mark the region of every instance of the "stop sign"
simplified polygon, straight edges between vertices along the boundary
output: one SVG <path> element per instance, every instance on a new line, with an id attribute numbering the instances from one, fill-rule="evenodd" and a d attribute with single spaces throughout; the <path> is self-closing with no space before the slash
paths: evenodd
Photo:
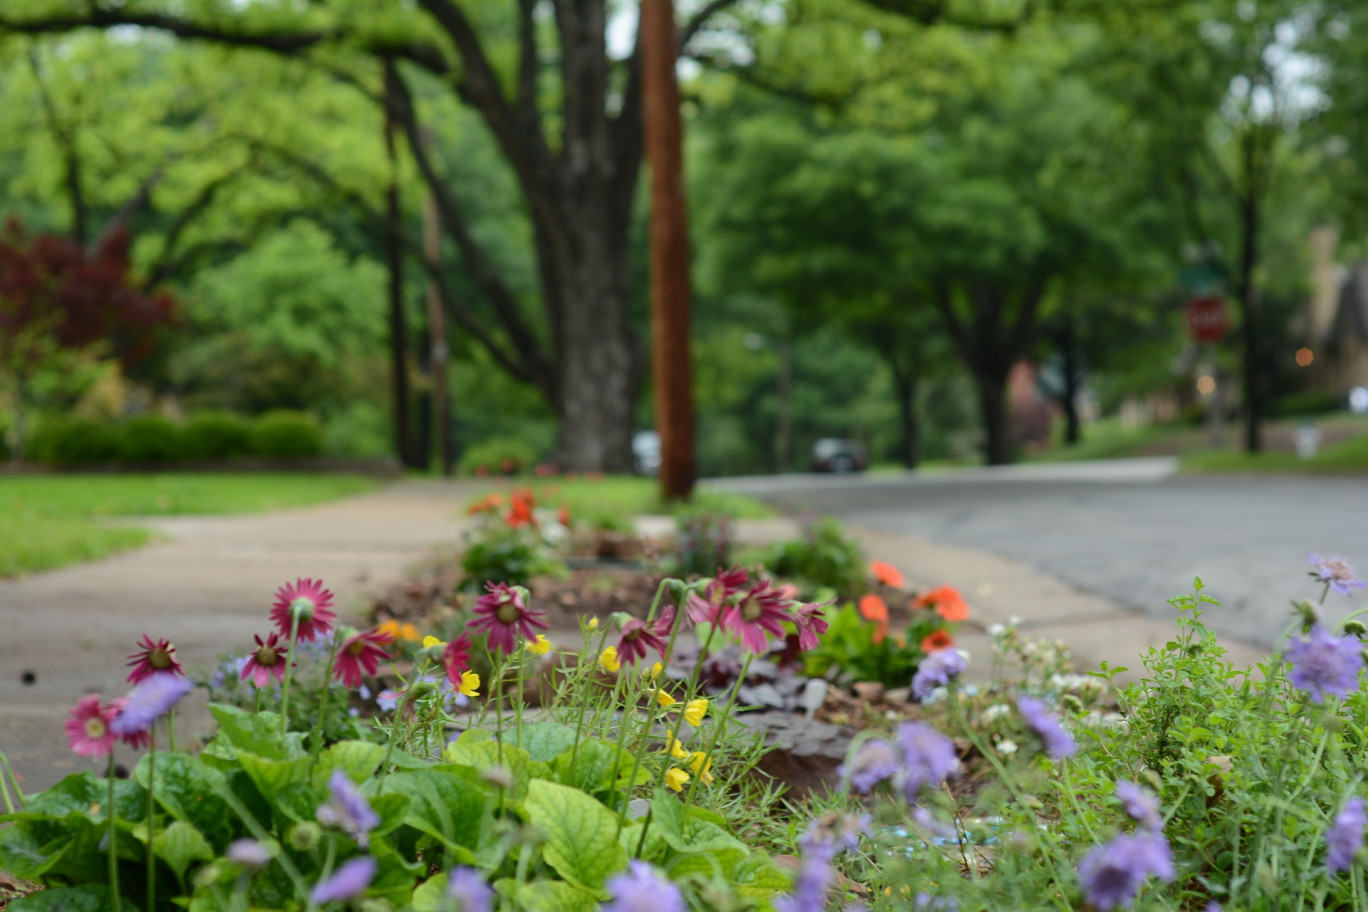
<path id="1" fill-rule="evenodd" d="M 1192 338 L 1200 344 L 1213 344 L 1222 340 L 1229 330 L 1229 320 L 1225 303 L 1220 297 L 1208 296 L 1192 299 L 1186 305 L 1184 311 L 1184 322 Z"/>

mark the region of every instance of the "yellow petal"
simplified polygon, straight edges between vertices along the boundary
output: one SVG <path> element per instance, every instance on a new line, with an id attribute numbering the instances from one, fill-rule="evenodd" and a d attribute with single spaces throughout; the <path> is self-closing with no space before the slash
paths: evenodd
<path id="1" fill-rule="evenodd" d="M 599 621 L 597 617 L 593 617 L 589 619 L 587 625 L 587 629 L 592 631 L 597 629 L 599 625 Z"/>
<path id="2" fill-rule="evenodd" d="M 693 700 L 687 702 L 683 715 L 685 721 L 692 726 L 696 727 L 700 726 L 703 719 L 706 714 L 709 707 L 709 702 L 705 697 Z"/>
<path id="3" fill-rule="evenodd" d="M 663 669 L 661 662 L 656 662 L 649 671 L 651 680 L 654 681 L 658 679 Z"/>
<path id="4" fill-rule="evenodd" d="M 463 695 L 470 697 L 478 696 L 478 689 L 480 685 L 480 676 L 476 673 L 472 671 L 464 671 L 462 677 L 459 692 Z"/>
<path id="5" fill-rule="evenodd" d="M 398 638 L 408 641 L 416 641 L 420 639 L 417 629 L 413 624 L 407 622 L 399 626 Z"/>
<path id="6" fill-rule="evenodd" d="M 387 619 L 377 626 L 377 632 L 389 635 L 393 637 L 397 637 L 399 633 L 399 625 L 397 621 L 393 619 Z"/>
<path id="7" fill-rule="evenodd" d="M 670 694 L 663 690 L 658 690 L 656 696 L 657 701 L 661 707 L 669 707 L 674 705 L 679 702 Z"/>
<path id="8" fill-rule="evenodd" d="M 689 765 L 695 775 L 699 776 L 701 781 L 705 784 L 710 784 L 713 780 L 711 773 L 711 761 L 707 754 L 702 752 L 695 752 L 689 760 Z"/>
<path id="9" fill-rule="evenodd" d="M 535 641 L 527 642 L 525 648 L 530 652 L 537 655 L 546 655 L 551 649 L 551 645 L 545 635 L 538 635 Z"/>
<path id="10" fill-rule="evenodd" d="M 598 658 L 598 662 L 605 670 L 616 673 L 620 670 L 621 664 L 617 656 L 617 651 L 615 647 L 609 646 L 604 649 Z"/>
<path id="11" fill-rule="evenodd" d="M 688 760 L 692 754 L 688 751 L 684 750 L 682 744 L 678 739 L 672 738 L 669 746 L 668 751 L 674 758 Z"/>
<path id="12" fill-rule="evenodd" d="M 446 643 L 433 636 L 429 635 L 423 638 L 422 644 L 423 648 L 445 647 Z"/>
<path id="13" fill-rule="evenodd" d="M 682 791 L 683 786 L 688 782 L 690 778 L 689 774 L 679 769 L 671 769 L 667 771 L 665 778 L 665 784 L 671 789 L 677 792 Z"/>

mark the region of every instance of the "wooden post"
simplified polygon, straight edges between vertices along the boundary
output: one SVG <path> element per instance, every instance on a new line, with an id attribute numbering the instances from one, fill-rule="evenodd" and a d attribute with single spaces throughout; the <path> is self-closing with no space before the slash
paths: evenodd
<path id="1" fill-rule="evenodd" d="M 642 0 L 639 25 L 643 91 L 645 150 L 650 169 L 651 306 L 654 401 L 661 446 L 660 485 L 664 500 L 685 499 L 691 494 L 696 478 L 691 356 L 689 254 L 682 170 L 682 129 L 675 72 L 677 53 L 672 0 Z"/>

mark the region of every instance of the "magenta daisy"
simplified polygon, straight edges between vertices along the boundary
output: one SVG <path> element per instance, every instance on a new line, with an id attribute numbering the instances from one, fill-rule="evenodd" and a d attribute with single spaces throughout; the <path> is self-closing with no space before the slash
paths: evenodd
<path id="1" fill-rule="evenodd" d="M 685 610 L 687 619 L 693 624 L 712 623 L 723 608 L 732 597 L 743 592 L 748 580 L 747 571 L 739 566 L 725 571 L 719 568 L 717 574 L 704 588 L 702 597 L 691 591 L 686 599 Z"/>
<path id="2" fill-rule="evenodd" d="M 383 648 L 393 642 L 393 635 L 373 629 L 355 635 L 344 641 L 337 654 L 334 667 L 334 676 L 349 688 L 356 688 L 361 684 L 363 670 L 366 675 L 375 675 L 380 661 L 390 659 L 394 656 Z"/>
<path id="3" fill-rule="evenodd" d="M 184 675 L 183 669 L 175 657 L 175 646 L 167 640 L 158 638 L 155 642 L 145 633 L 138 645 L 140 650 L 126 657 L 132 661 L 125 664 L 133 668 L 126 679 L 129 683 L 138 684 L 155 673 L 170 673 Z"/>
<path id="4" fill-rule="evenodd" d="M 471 669 L 470 655 L 472 646 L 469 636 L 463 635 L 447 643 L 443 649 L 442 660 L 448 680 L 454 688 L 460 689 L 462 683 L 462 674 Z"/>
<path id="5" fill-rule="evenodd" d="M 248 658 L 239 677 L 244 680 L 250 679 L 257 688 L 266 687 L 272 677 L 283 684 L 286 662 L 286 650 L 280 643 L 280 636 L 273 631 L 264 643 L 260 636 L 253 635 L 258 647 Z"/>
<path id="6" fill-rule="evenodd" d="M 333 593 L 323 588 L 323 580 L 297 579 L 294 584 L 286 584 L 277 590 L 270 616 L 282 636 L 289 638 L 294 618 L 298 618 L 297 640 L 304 642 L 310 642 L 329 633 L 337 614 L 329 610 L 333 604 Z"/>
<path id="7" fill-rule="evenodd" d="M 73 709 L 67 711 L 70 717 L 65 724 L 70 749 L 77 754 L 93 757 L 106 756 L 112 752 L 116 737 L 109 725 L 119 712 L 113 705 L 100 707 L 98 695 L 92 694 L 81 698 Z"/>
<path id="8" fill-rule="evenodd" d="M 823 615 L 823 609 L 833 603 L 819 603 L 801 604 L 791 609 L 792 620 L 796 627 L 799 639 L 799 648 L 803 651 L 815 650 L 819 644 L 819 637 L 827 631 L 829 626 Z"/>
<path id="9" fill-rule="evenodd" d="M 633 664 L 638 660 L 646 657 L 648 650 L 654 650 L 662 660 L 668 646 L 667 641 L 675 620 L 675 613 L 673 609 L 668 609 L 654 622 L 649 623 L 636 619 L 630 619 L 623 624 L 617 650 L 619 660 L 628 664 Z"/>
<path id="10" fill-rule="evenodd" d="M 544 619 L 544 613 L 531 610 L 526 603 L 527 591 L 521 587 L 511 587 L 504 583 L 486 583 L 487 594 L 478 599 L 473 611 L 480 616 L 468 625 L 470 630 L 487 632 L 490 650 L 497 649 L 509 655 L 517 650 L 519 639 L 535 642 L 537 629 L 546 630 L 549 626 Z"/>
<path id="11" fill-rule="evenodd" d="M 768 645 L 768 636 L 785 637 L 783 624 L 794 620 L 787 609 L 788 601 L 768 580 L 763 579 L 744 594 L 737 603 L 726 605 L 719 614 L 718 621 L 723 627 L 738 637 L 743 648 L 755 654 L 765 653 Z"/>

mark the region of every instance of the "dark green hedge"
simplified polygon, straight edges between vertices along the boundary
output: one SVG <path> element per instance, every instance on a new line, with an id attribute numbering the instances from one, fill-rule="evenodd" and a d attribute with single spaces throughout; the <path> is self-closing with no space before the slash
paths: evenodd
<path id="1" fill-rule="evenodd" d="M 159 415 L 140 415 L 112 424 L 72 417 L 45 421 L 34 431 L 28 451 L 33 461 L 65 467 L 109 463 L 157 464 L 222 460 L 248 456 L 285 459 L 319 456 L 324 446 L 321 423 L 310 414 L 280 410 L 250 418 L 226 412 L 207 412 L 194 415 L 181 424 Z"/>

